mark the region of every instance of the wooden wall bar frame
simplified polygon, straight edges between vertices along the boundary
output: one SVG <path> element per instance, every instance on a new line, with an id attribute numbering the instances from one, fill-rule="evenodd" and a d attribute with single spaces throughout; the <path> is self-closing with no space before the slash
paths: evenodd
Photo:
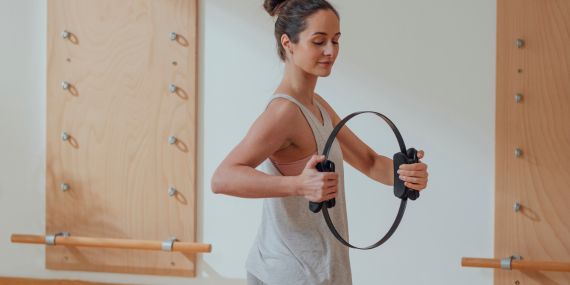
<path id="1" fill-rule="evenodd" d="M 524 260 L 567 260 L 570 255 L 570 186 L 570 153 L 568 149 L 570 142 L 570 1 L 564 0 L 538 1 L 530 0 L 497 0 L 497 46 L 495 160 L 496 165 L 495 190 L 494 257 L 523 256 Z M 570 284 L 570 273 L 509 270 L 494 270 L 494 285 L 524 284 L 529 285 L 558 284 Z"/>
<path id="2" fill-rule="evenodd" d="M 118 1 L 112 0 L 48 0 L 47 47 L 47 70 L 46 233 L 69 232 L 76 236 L 145 240 L 162 240 L 172 235 L 189 242 L 196 242 L 197 108 L 197 67 L 198 61 L 197 0 L 179 0 L 165 1 L 143 0 Z M 46 267 L 50 269 L 188 276 L 195 276 L 196 255 L 155 251 L 68 247 L 46 247 Z M 170 92 L 171 83 L 177 86 L 175 92 Z M 176 136 L 176 141 L 171 144 L 170 136 Z M 62 139 L 63 132 L 68 136 Z"/>

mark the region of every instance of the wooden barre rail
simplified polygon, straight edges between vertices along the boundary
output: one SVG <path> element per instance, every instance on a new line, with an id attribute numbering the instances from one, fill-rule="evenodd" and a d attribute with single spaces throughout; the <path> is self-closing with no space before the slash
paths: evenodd
<path id="1" fill-rule="evenodd" d="M 512 259 L 510 261 L 510 269 L 523 270 L 536 271 L 547 271 L 566 272 L 570 272 L 570 262 L 550 261 L 538 261 L 522 260 Z M 509 269 L 509 268 L 504 268 L 501 263 L 501 259 L 473 258 L 463 257 L 460 264 L 464 267 L 481 267 L 486 268 Z"/>
<path id="2" fill-rule="evenodd" d="M 164 250 L 163 246 L 164 242 L 160 241 L 139 240 L 125 239 L 97 238 L 72 236 L 55 236 L 53 240 L 56 246 L 68 246 L 89 247 L 106 248 L 129 249 L 152 250 Z M 171 244 L 171 251 L 187 253 L 209 253 L 212 249 L 211 244 L 185 242 L 173 241 Z M 46 236 L 40 235 L 11 234 L 11 242 L 16 243 L 42 244 L 46 244 Z"/>

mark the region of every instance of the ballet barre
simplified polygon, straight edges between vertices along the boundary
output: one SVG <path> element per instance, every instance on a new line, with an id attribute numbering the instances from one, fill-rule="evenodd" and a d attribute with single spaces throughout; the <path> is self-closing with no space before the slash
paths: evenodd
<path id="1" fill-rule="evenodd" d="M 72 236 L 68 232 L 63 232 L 53 235 L 35 235 L 11 234 L 11 243 L 44 244 L 50 246 L 62 246 L 85 247 L 107 248 L 124 249 L 155 250 L 159 250 L 172 252 L 193 253 L 207 253 L 211 252 L 212 248 L 211 244 L 188 242 L 180 242 L 175 238 L 171 238 L 164 241 L 141 240 L 127 239 L 100 238 Z"/>
<path id="2" fill-rule="evenodd" d="M 511 270 L 513 269 L 517 270 L 540 271 L 570 272 L 570 262 L 554 261 L 538 261 L 524 260 L 519 256 L 512 256 L 500 259 L 477 258 L 463 257 L 461 261 L 462 267 L 472 267 L 491 268 Z"/>

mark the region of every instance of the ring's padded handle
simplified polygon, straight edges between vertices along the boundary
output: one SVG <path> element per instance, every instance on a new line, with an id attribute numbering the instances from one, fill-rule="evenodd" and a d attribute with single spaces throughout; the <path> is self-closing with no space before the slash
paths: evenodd
<path id="1" fill-rule="evenodd" d="M 310 201 L 309 204 L 309 208 L 313 213 L 317 213 L 321 210 L 322 206 L 322 202 L 314 202 Z"/>
<path id="2" fill-rule="evenodd" d="M 399 152 L 395 154 L 393 158 L 394 170 L 394 195 L 401 199 L 405 199 L 416 200 L 420 195 L 419 191 L 411 189 L 405 186 L 404 181 L 400 180 L 397 172 L 401 164 L 412 164 L 420 162 L 417 156 L 417 150 L 413 148 L 408 149 L 406 154 Z"/>
<path id="3" fill-rule="evenodd" d="M 335 206 L 336 202 L 335 198 L 322 202 L 314 202 L 310 201 L 309 204 L 309 208 L 313 213 L 317 213 L 322 209 L 323 205 L 323 204 L 327 206 L 327 208 L 331 208 Z M 316 169 L 320 172 L 335 172 L 335 163 L 329 160 L 325 160 L 327 161 L 317 163 L 316 165 Z"/>

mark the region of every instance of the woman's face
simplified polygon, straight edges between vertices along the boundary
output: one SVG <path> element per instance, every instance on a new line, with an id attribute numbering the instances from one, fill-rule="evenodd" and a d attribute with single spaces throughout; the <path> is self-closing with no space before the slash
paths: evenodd
<path id="1" fill-rule="evenodd" d="M 330 75 L 333 65 L 337 57 L 339 50 L 340 26 L 339 19 L 333 11 L 327 9 L 319 11 L 307 18 L 305 30 L 299 34 L 299 40 L 297 44 L 289 42 L 290 51 L 287 55 L 290 61 L 308 73 L 318 76 L 325 77 Z"/>

